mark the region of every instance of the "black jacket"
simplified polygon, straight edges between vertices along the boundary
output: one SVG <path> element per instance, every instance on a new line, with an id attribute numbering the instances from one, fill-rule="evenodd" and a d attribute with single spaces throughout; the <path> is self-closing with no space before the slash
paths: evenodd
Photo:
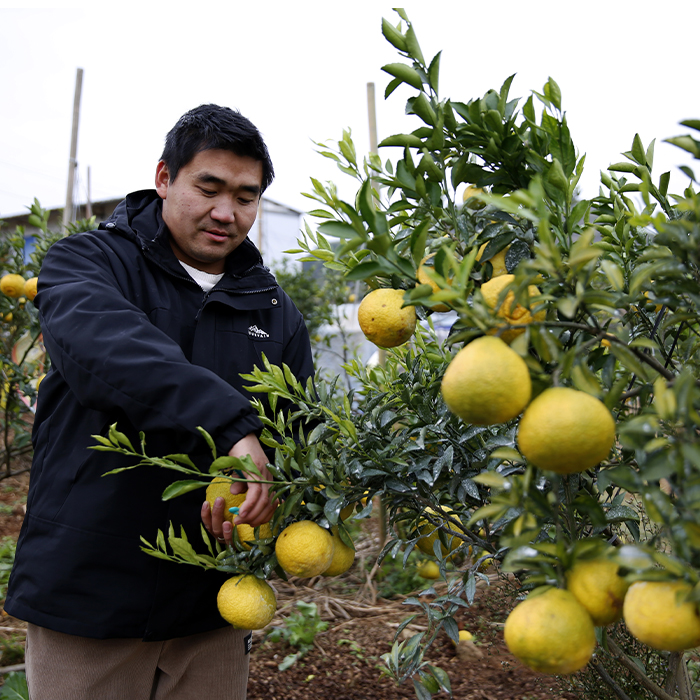
<path id="1" fill-rule="evenodd" d="M 202 488 L 164 503 L 160 497 L 166 485 L 183 477 L 169 469 L 143 467 L 103 478 L 104 472 L 130 463 L 123 456 L 87 449 L 114 423 L 138 445 L 138 431 L 145 431 L 147 454 L 187 453 L 205 470 L 212 456 L 196 427 L 203 426 L 214 438 L 220 455 L 249 432 L 260 433 L 261 425 L 239 374 L 250 372 L 263 353 L 274 364 L 286 363 L 302 381 L 314 373 L 308 334 L 301 315 L 267 269 L 254 245 L 248 239 L 228 258 L 225 276 L 208 295 L 190 278 L 172 253 L 161 214 L 161 200 L 153 190 L 130 194 L 98 230 L 69 236 L 51 247 L 41 271 L 36 303 L 52 368 L 42 383 L 33 433 L 34 453 L 26 515 L 18 546 L 4 609 L 13 616 L 60 632 L 96 638 L 134 637 L 158 641 L 226 626 L 216 609 L 216 594 L 226 575 L 156 559 L 140 551 L 140 535 L 154 543 L 158 529 L 183 525 L 193 546 L 205 552 L 200 536 Z"/>

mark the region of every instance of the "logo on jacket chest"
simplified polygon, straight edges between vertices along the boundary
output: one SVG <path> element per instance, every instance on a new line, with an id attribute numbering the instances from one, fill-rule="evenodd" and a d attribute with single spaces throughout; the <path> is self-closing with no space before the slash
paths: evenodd
<path id="1" fill-rule="evenodd" d="M 249 337 L 261 339 L 265 339 L 269 338 L 269 334 L 265 331 L 259 328 L 257 325 L 254 324 L 249 326 L 248 333 Z"/>

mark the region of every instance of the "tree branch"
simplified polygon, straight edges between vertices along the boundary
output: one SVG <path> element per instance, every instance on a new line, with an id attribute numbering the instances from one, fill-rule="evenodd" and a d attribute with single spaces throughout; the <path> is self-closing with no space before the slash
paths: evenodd
<path id="1" fill-rule="evenodd" d="M 642 672 L 639 668 L 615 642 L 608 636 L 607 643 L 610 651 L 618 660 L 621 664 L 627 668 L 637 681 L 645 688 L 661 700 L 677 700 L 677 698 L 669 694 L 655 683 Z"/>
<path id="2" fill-rule="evenodd" d="M 605 683 L 608 684 L 615 694 L 620 700 L 631 700 L 631 699 L 610 676 L 600 661 L 591 660 L 590 664 L 600 676 Z"/>

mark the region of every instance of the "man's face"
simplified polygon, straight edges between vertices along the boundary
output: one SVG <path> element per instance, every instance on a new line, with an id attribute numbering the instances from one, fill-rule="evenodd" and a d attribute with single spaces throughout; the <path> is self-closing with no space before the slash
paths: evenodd
<path id="1" fill-rule="evenodd" d="M 177 258 L 189 265 L 205 272 L 216 274 L 223 272 L 226 257 L 242 243 L 255 221 L 262 183 L 262 163 L 250 157 L 239 156 L 227 150 L 211 149 L 200 152 L 185 166 L 180 169 L 174 182 L 170 178 L 167 166 L 162 160 L 158 163 L 156 175 L 156 189 L 163 201 L 163 219 L 171 234 L 171 245 Z"/>

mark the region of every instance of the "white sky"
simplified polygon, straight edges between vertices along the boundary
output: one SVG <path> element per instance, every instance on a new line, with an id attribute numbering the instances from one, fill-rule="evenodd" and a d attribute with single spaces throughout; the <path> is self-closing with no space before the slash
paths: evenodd
<path id="1" fill-rule="evenodd" d="M 300 193 L 310 189 L 309 178 L 337 181 L 344 195 L 351 198 L 355 186 L 326 159 L 316 154 L 312 142 L 340 139 L 343 128 L 351 128 L 360 155 L 369 151 L 366 85 L 375 82 L 379 138 L 413 129 L 419 124 L 404 115 L 405 100 L 415 92 L 402 86 L 385 102 L 382 94 L 390 78 L 380 66 L 401 59 L 381 35 L 381 17 L 399 21 L 392 7 L 369 1 L 349 2 L 181 3 L 143 3 L 134 10 L 120 4 L 92 3 L 94 9 L 0 9 L 0 217 L 23 212 L 35 196 L 47 208 L 64 205 L 76 68 L 84 69 L 78 150 L 80 199 L 84 202 L 89 165 L 93 200 L 124 196 L 129 191 L 150 187 L 166 133 L 185 110 L 208 101 L 238 108 L 260 128 L 267 142 L 278 174 L 267 196 L 302 211 L 315 205 Z M 462 2 L 423 2 L 405 6 L 427 59 L 442 49 L 441 96 L 466 102 L 516 74 L 510 97 L 526 97 L 552 76 L 560 85 L 572 135 L 579 151 L 588 155 L 582 195 L 596 194 L 600 169 L 620 159 L 638 131 L 645 145 L 657 138 L 655 176 L 691 159 L 661 140 L 689 131 L 677 122 L 700 117 L 697 84 L 699 2 L 695 0 L 590 0 L 584 3 L 556 0 Z M 672 179 L 672 191 L 680 191 L 687 181 L 680 174 Z M 398 149 L 383 149 L 383 158 L 400 155 Z"/>

